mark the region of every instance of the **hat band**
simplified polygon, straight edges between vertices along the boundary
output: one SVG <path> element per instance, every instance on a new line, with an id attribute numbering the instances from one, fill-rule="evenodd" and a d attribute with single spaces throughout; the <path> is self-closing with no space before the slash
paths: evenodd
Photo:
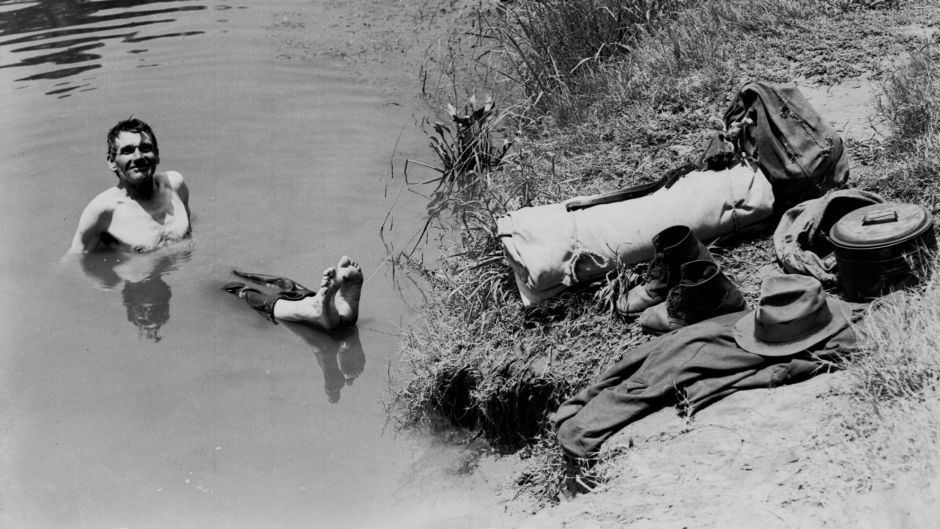
<path id="1" fill-rule="evenodd" d="M 823 303 L 820 310 L 813 312 L 787 322 L 766 322 L 761 320 L 759 309 L 755 314 L 755 337 L 764 342 L 773 343 L 789 342 L 803 338 L 826 326 L 833 319 L 827 303 Z"/>

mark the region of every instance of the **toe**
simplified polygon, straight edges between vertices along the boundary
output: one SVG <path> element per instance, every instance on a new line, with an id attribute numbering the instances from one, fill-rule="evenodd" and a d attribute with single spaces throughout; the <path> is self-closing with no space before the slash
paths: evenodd
<path id="1" fill-rule="evenodd" d="M 336 277 L 336 270 L 331 267 L 324 270 L 323 275 L 321 281 L 321 287 L 326 287 L 332 284 Z"/>

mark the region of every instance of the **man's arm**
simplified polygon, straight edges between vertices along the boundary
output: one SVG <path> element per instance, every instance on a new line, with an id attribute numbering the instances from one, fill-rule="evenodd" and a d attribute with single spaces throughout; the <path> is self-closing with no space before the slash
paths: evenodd
<path id="1" fill-rule="evenodd" d="M 101 241 L 102 236 L 110 225 L 113 214 L 113 209 L 104 206 L 103 201 L 96 198 L 86 207 L 80 217 L 77 229 L 73 238 L 69 253 L 85 253 L 95 249 Z"/>
<path id="2" fill-rule="evenodd" d="M 191 213 L 188 202 L 189 198 L 189 193 L 188 188 L 181 174 L 176 171 L 167 171 L 166 173 L 168 182 L 171 188 L 177 193 L 184 205 L 187 215 L 191 223 Z"/>

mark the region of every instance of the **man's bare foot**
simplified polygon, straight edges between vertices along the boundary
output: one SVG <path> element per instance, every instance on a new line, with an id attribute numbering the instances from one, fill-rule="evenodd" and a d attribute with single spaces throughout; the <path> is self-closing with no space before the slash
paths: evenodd
<path id="1" fill-rule="evenodd" d="M 304 298 L 300 300 L 291 300 L 281 299 L 276 302 L 273 310 L 275 318 L 290 321 L 297 321 L 317 325 L 327 330 L 333 329 L 341 324 L 341 319 L 335 308 L 334 299 L 340 287 L 339 283 L 336 279 L 336 269 L 332 268 L 324 270 L 319 291 L 313 296 Z"/>
<path id="2" fill-rule="evenodd" d="M 344 255 L 339 262 L 337 268 L 329 268 L 324 271 L 320 287 L 316 294 L 299 300 L 279 299 L 275 302 L 273 309 L 274 317 L 281 320 L 302 322 L 318 326 L 326 330 L 331 330 L 341 326 L 349 326 L 355 324 L 358 318 L 359 303 L 363 282 L 363 276 L 359 265 Z M 271 276 L 254 275 L 251 277 L 263 280 Z M 275 285 L 270 280 L 266 284 Z M 246 273 L 242 277 L 250 277 Z"/>
<path id="3" fill-rule="evenodd" d="M 344 255 L 338 262 L 336 275 L 339 289 L 334 298 L 335 309 L 340 325 L 350 325 L 355 324 L 358 318 L 359 304 L 363 282 L 363 277 L 360 265 Z"/>

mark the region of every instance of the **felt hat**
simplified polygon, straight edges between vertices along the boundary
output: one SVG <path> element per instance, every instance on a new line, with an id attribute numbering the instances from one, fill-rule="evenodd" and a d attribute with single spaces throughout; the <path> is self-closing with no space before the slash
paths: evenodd
<path id="1" fill-rule="evenodd" d="M 836 334 L 847 327 L 851 308 L 848 303 L 826 296 L 819 281 L 813 277 L 797 274 L 788 274 L 766 278 L 763 282 L 758 307 L 736 322 L 733 331 L 738 346 L 750 352 L 764 356 L 789 356 L 800 352 Z"/>

